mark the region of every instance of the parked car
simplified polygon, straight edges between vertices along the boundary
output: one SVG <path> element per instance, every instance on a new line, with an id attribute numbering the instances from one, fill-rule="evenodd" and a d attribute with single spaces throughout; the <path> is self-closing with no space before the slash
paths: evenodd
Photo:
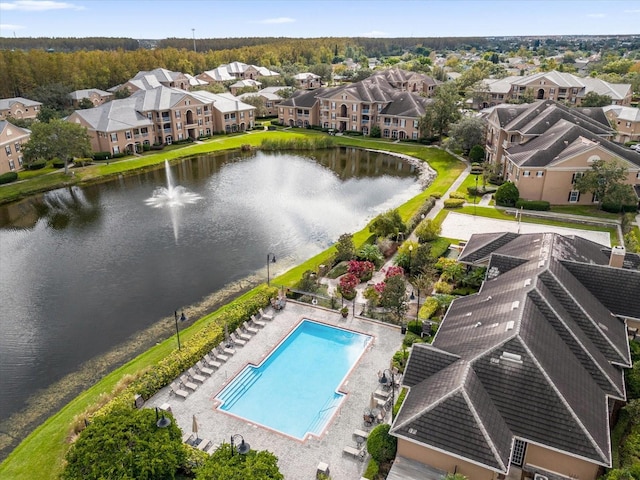
<path id="1" fill-rule="evenodd" d="M 631 149 L 636 151 L 639 152 L 640 152 L 640 142 L 639 144 L 635 144 L 630 146 Z"/>

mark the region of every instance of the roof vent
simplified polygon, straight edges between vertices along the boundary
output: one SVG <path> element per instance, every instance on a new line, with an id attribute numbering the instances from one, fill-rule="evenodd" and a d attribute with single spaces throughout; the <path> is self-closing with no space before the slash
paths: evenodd
<path id="1" fill-rule="evenodd" d="M 513 310 L 519 308 L 520 303 L 519 300 L 515 300 L 517 301 L 512 302 L 511 306 L 511 310 Z"/>
<path id="2" fill-rule="evenodd" d="M 498 364 L 500 363 L 498 358 L 492 358 L 491 357 L 490 362 L 494 364 Z"/>
<path id="3" fill-rule="evenodd" d="M 465 317 L 470 317 L 472 314 L 472 312 L 467 312 L 465 315 Z"/>
<path id="4" fill-rule="evenodd" d="M 484 301 L 490 301 L 492 298 L 492 296 L 490 295 L 486 297 Z"/>
<path id="5" fill-rule="evenodd" d="M 409 428 L 408 431 L 410 434 L 415 435 L 417 434 L 417 430 L 414 428 Z"/>
<path id="6" fill-rule="evenodd" d="M 505 331 L 509 331 L 513 329 L 515 324 L 515 322 L 513 321 L 509 321 L 506 323 L 505 330 Z"/>
<path id="7" fill-rule="evenodd" d="M 612 248 L 610 257 L 609 266 L 617 268 L 622 268 L 623 266 L 625 256 L 626 252 L 625 247 L 619 245 Z"/>
<path id="8" fill-rule="evenodd" d="M 482 322 L 477 322 L 475 325 L 476 328 L 481 326 L 482 324 Z"/>
<path id="9" fill-rule="evenodd" d="M 521 355 L 508 352 L 503 352 L 500 358 L 502 360 L 508 361 L 513 363 L 522 364 L 522 360 Z"/>

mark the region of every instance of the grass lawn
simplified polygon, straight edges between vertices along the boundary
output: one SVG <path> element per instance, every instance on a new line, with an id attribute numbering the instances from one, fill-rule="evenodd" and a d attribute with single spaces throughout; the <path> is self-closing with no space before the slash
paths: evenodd
<path id="1" fill-rule="evenodd" d="M 587 216 L 615 220 L 620 219 L 620 214 L 616 213 L 611 213 L 600 210 L 597 206 L 581 205 L 567 205 L 563 206 L 551 206 L 551 212 L 584 216 Z"/>
<path id="2" fill-rule="evenodd" d="M 156 363 L 175 348 L 174 338 L 169 338 L 108 375 L 70 402 L 30 434 L 7 458 L 0 466 L 0 477 L 15 480 L 36 478 L 40 480 L 56 479 L 62 470 L 64 456 L 68 446 L 66 439 L 73 419 L 95 402 L 101 394 L 109 393 L 124 374 L 132 374 Z M 260 131 L 232 137 L 220 136 L 203 143 L 188 146 L 168 152 L 164 151 L 141 157 L 137 157 L 76 169 L 76 175 L 64 178 L 64 174 L 42 175 L 20 184 L 8 185 L 13 188 L 23 185 L 21 189 L 12 190 L 12 194 L 7 194 L 5 188 L 0 188 L 0 201 L 5 200 L 11 195 L 24 196 L 34 192 L 47 190 L 46 186 L 63 186 L 67 180 L 74 183 L 84 182 L 158 164 L 166 159 L 170 160 L 186 156 L 222 150 L 237 149 L 244 144 L 259 145 L 263 138 L 326 135 L 312 130 L 293 129 L 282 131 Z M 357 138 L 335 137 L 338 145 L 391 151 L 413 156 L 426 161 L 439 173 L 430 187 L 398 208 L 403 219 L 409 219 L 433 192 L 443 193 L 465 168 L 463 164 L 444 151 L 416 144 L 401 144 Z M 317 269 L 318 265 L 326 263 L 336 249 L 332 247 L 271 281 L 281 285 L 293 286 L 298 282 L 304 271 Z M 180 333 L 185 340 L 198 333 L 208 322 L 215 321 L 231 304 L 201 319 Z M 358 247 L 371 239 L 370 231 L 366 228 L 354 234 L 354 244 Z M 35 190 L 25 185 L 33 182 L 41 182 Z M 254 294 L 251 290 L 238 299 L 242 299 Z"/>

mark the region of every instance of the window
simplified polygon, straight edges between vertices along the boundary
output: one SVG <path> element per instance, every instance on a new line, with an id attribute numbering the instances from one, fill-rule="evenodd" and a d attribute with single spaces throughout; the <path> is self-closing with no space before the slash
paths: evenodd
<path id="1" fill-rule="evenodd" d="M 198 125 L 201 126 L 203 125 L 203 121 L 202 119 L 198 119 Z"/>
<path id="2" fill-rule="evenodd" d="M 110 138 L 112 142 L 116 142 L 118 140 L 117 133 L 111 133 Z M 117 153 L 119 152 L 114 152 Z"/>
<path id="3" fill-rule="evenodd" d="M 357 117 L 358 116 L 354 115 L 352 117 L 352 122 L 357 122 Z"/>
<path id="4" fill-rule="evenodd" d="M 413 126 L 414 128 L 418 128 L 419 126 L 419 122 L 418 120 L 414 120 L 413 122 Z"/>
<path id="5" fill-rule="evenodd" d="M 626 127 L 631 127 L 631 122 L 629 121 L 628 120 L 625 124 Z"/>
<path id="6" fill-rule="evenodd" d="M 571 203 L 575 203 L 579 201 L 580 196 L 580 192 L 576 190 L 572 190 L 569 194 L 568 201 Z"/>
<path id="7" fill-rule="evenodd" d="M 113 154 L 119 154 L 120 152 L 119 147 L 118 145 L 114 145 L 112 150 L 113 152 Z"/>
<path id="8" fill-rule="evenodd" d="M 23 165 L 23 156 L 19 156 L 18 159 L 19 166 L 22 167 Z"/>
<path id="9" fill-rule="evenodd" d="M 352 110 L 353 112 L 357 112 L 357 104 L 353 104 L 352 106 Z"/>
<path id="10" fill-rule="evenodd" d="M 531 172 L 529 171 L 523 171 L 523 177 L 529 177 Z"/>
<path id="11" fill-rule="evenodd" d="M 517 466 L 522 466 L 524 461 L 525 456 L 526 444 L 523 440 L 515 439 L 514 443 L 512 456 L 511 463 Z"/>
<path id="12" fill-rule="evenodd" d="M 21 150 L 21 146 L 20 142 L 15 142 L 14 147 L 16 152 L 19 152 Z"/>
<path id="13" fill-rule="evenodd" d="M 537 171 L 536 173 L 536 177 L 543 177 L 544 175 L 544 171 Z"/>
<path id="14" fill-rule="evenodd" d="M 180 122 L 179 121 L 176 125 L 176 127 L 178 130 L 182 129 L 182 123 Z"/>
<path id="15" fill-rule="evenodd" d="M 336 104 L 335 102 L 331 102 L 331 108 L 334 109 L 336 108 Z"/>
<path id="16" fill-rule="evenodd" d="M 197 107 L 196 111 L 198 115 L 201 115 L 202 113 L 202 107 Z"/>
<path id="17" fill-rule="evenodd" d="M 181 113 L 180 111 L 176 111 L 175 114 L 175 118 L 181 118 Z"/>
<path id="18" fill-rule="evenodd" d="M 240 118 L 243 119 L 244 119 L 245 115 L 245 112 L 240 112 Z"/>
<path id="19" fill-rule="evenodd" d="M 572 184 L 575 184 L 576 182 L 583 174 L 582 172 L 577 172 L 572 175 L 572 181 L 571 179 Z"/>
<path id="20" fill-rule="evenodd" d="M 130 140 L 132 137 L 131 131 L 126 131 L 125 134 L 125 138 L 128 140 Z"/>
<path id="21" fill-rule="evenodd" d="M 5 147 L 5 151 L 7 155 L 11 155 L 12 154 L 11 147 L 10 145 L 6 145 Z"/>
<path id="22" fill-rule="evenodd" d="M 9 167 L 11 171 L 15 170 L 15 164 L 13 160 L 9 160 Z"/>

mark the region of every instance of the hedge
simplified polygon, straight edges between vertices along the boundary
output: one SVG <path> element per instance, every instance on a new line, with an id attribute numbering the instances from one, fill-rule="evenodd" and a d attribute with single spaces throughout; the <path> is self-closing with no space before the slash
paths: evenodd
<path id="1" fill-rule="evenodd" d="M 418 316 L 419 319 L 423 319 L 427 320 L 433 317 L 440 307 L 439 303 L 436 298 L 432 297 L 428 297 L 423 304 L 420 309 Z"/>
<path id="2" fill-rule="evenodd" d="M 446 199 L 443 201 L 445 209 L 446 208 L 460 208 L 464 205 L 465 201 L 464 199 L 448 198 L 450 199 Z"/>
<path id="3" fill-rule="evenodd" d="M 147 400 L 189 368 L 199 361 L 205 354 L 224 340 L 224 323 L 230 332 L 235 330 L 252 315 L 258 313 L 259 309 L 269 304 L 271 298 L 277 289 L 273 287 L 262 287 L 252 298 L 239 302 L 230 304 L 228 308 L 210 323 L 201 329 L 198 335 L 183 343 L 182 348 L 174 351 L 165 357 L 135 380 L 126 388 L 105 405 L 96 411 L 95 415 L 101 415 L 109 413 L 115 407 L 132 405 L 136 394 L 140 395 Z"/>
<path id="4" fill-rule="evenodd" d="M 464 193 L 458 192 L 451 192 L 449 196 L 449 198 L 454 199 L 466 199 L 466 197 Z"/>
<path id="5" fill-rule="evenodd" d="M 636 212 L 638 207 L 637 204 L 627 204 L 629 205 L 613 204 L 603 203 L 601 207 L 604 211 L 612 213 L 629 212 Z"/>
<path id="6" fill-rule="evenodd" d="M 550 203 L 547 201 L 538 200 L 538 201 L 519 199 L 516 203 L 516 208 L 523 208 L 527 210 L 544 211 L 550 211 Z"/>
<path id="7" fill-rule="evenodd" d="M 10 183 L 17 180 L 18 178 L 18 173 L 13 171 L 9 172 L 7 172 L 1 175 L 0 176 L 0 184 L 5 184 Z"/>
<path id="8" fill-rule="evenodd" d="M 46 164 L 46 161 L 42 160 L 31 163 L 27 164 L 26 163 L 25 168 L 28 170 L 36 170 L 45 168 Z"/>

